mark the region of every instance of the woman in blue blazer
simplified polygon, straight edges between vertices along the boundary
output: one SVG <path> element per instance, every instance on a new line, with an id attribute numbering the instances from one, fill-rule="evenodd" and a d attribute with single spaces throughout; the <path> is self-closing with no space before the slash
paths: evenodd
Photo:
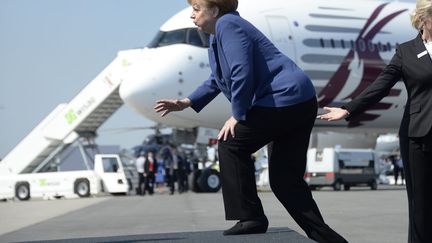
<path id="1" fill-rule="evenodd" d="M 365 110 L 370 106 L 378 102 L 387 95 L 396 82 L 403 80 L 408 92 L 408 98 L 399 131 L 400 149 L 405 174 L 409 206 L 409 242 L 432 242 L 432 181 L 430 177 L 432 173 L 432 46 L 432 2 L 428 0 L 418 0 L 416 10 L 412 16 L 412 25 L 421 32 L 416 38 L 398 46 L 395 54 L 390 62 L 374 82 L 357 97 L 341 108 L 324 107 L 329 113 L 319 116 L 320 119 L 331 120 L 349 119 Z"/>
<path id="2" fill-rule="evenodd" d="M 268 222 L 257 194 L 255 179 L 255 167 L 250 155 L 269 143 L 269 172 L 271 188 L 277 197 L 295 220 L 299 224 L 309 237 L 319 242 L 347 242 L 342 237 L 325 224 L 308 186 L 303 179 L 306 163 L 306 156 L 311 130 L 316 119 L 317 105 L 315 90 L 310 80 L 294 62 L 282 53 L 256 28 L 252 24 L 240 17 L 237 11 L 238 0 L 189 0 L 193 10 L 191 18 L 200 30 L 211 34 L 208 53 L 212 72 L 209 78 L 184 100 L 158 100 L 154 110 L 165 115 L 172 111 L 176 111 L 191 107 L 197 112 L 202 109 L 222 91 L 231 104 L 232 115 L 226 122 L 218 135 L 219 143 L 218 147 L 220 163 L 223 196 L 227 220 L 240 220 L 237 224 L 224 232 L 224 235 L 258 233 L 263 233 L 267 230 Z"/>

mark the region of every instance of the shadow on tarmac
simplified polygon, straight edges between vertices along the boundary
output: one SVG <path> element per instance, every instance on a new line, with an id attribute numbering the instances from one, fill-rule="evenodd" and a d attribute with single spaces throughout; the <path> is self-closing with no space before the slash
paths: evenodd
<path id="1" fill-rule="evenodd" d="M 94 243 L 105 242 L 118 243 L 159 242 L 192 243 L 235 242 L 233 243 L 242 242 L 254 243 L 271 242 L 309 243 L 315 242 L 288 228 L 269 228 L 266 234 L 237 235 L 235 236 L 223 236 L 221 231 L 184 232 L 176 233 L 155 234 L 141 235 L 111 236 L 113 237 L 94 237 L 88 238 L 66 239 L 50 240 L 38 241 L 25 241 L 33 243 L 44 242 L 53 243 L 57 242 L 68 243 Z"/>

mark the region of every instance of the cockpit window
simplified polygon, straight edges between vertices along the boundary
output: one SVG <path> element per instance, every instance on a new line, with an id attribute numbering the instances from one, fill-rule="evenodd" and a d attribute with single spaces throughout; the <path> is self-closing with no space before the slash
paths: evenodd
<path id="1" fill-rule="evenodd" d="M 189 39 L 188 43 L 192 45 L 198 46 L 202 46 L 203 45 L 202 42 L 201 38 L 197 30 L 195 31 L 191 30 L 189 31 L 188 32 L 188 41 Z"/>
<path id="2" fill-rule="evenodd" d="M 154 48 L 166 46 L 176 44 L 188 44 L 199 47 L 208 48 L 209 46 L 209 35 L 198 31 L 197 28 L 189 28 L 185 29 L 180 29 L 166 32 L 164 31 L 159 31 L 155 38 L 149 43 L 148 48 Z"/>
<path id="3" fill-rule="evenodd" d="M 183 30 L 176 30 L 174 31 L 167 32 L 159 31 L 157 34 L 154 39 L 150 42 L 148 46 L 149 48 L 153 48 L 165 46 L 178 43 L 184 43 L 185 41 L 186 32 Z"/>

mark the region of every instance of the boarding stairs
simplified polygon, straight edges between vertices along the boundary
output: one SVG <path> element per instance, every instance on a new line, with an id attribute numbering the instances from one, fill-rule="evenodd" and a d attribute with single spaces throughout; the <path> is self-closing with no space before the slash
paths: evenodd
<path id="1" fill-rule="evenodd" d="M 68 103 L 64 103 L 59 105 L 45 118 L 10 152 L 6 156 L 0 163 L 0 174 L 11 174 L 34 173 L 39 171 L 53 159 L 68 147 L 80 138 L 87 137 L 91 134 L 95 136 L 98 128 L 116 111 L 122 106 L 123 102 L 119 95 L 119 87 L 122 81 L 122 74 L 126 71 L 129 66 L 127 52 L 119 52 L 119 55 L 93 80 Z"/>

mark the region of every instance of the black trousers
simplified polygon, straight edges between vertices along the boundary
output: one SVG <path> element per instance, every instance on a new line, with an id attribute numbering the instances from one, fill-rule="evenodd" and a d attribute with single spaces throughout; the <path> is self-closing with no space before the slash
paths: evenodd
<path id="1" fill-rule="evenodd" d="M 403 161 L 408 198 L 409 212 L 409 225 L 408 242 L 413 243 L 428 243 L 432 242 L 432 182 L 431 178 L 432 172 L 432 129 L 427 136 L 420 138 L 411 138 L 404 136 L 400 136 L 400 148 Z"/>
<path id="2" fill-rule="evenodd" d="M 395 184 L 396 186 L 399 176 L 400 173 L 401 177 L 401 182 L 402 180 L 401 184 L 403 184 L 404 178 L 405 180 L 404 172 L 403 168 L 401 168 L 396 165 L 394 165 L 393 173 L 394 173 Z"/>
<path id="3" fill-rule="evenodd" d="M 170 189 L 170 193 L 174 193 L 175 189 L 175 182 L 178 181 L 178 169 L 173 169 L 171 174 L 169 174 L 168 183 L 168 185 Z M 180 190 L 180 186 L 179 184 L 179 188 Z"/>
<path id="4" fill-rule="evenodd" d="M 241 220 L 258 218 L 264 215 L 262 204 L 257 194 L 255 178 L 255 170 L 251 155 L 259 149 L 269 143 L 269 169 L 270 185 L 275 195 L 293 218 L 307 234 L 309 238 L 319 242 L 346 242 L 346 240 L 326 225 L 307 185 L 303 178 L 306 165 L 306 156 L 311 132 L 317 113 L 317 103 L 315 98 L 306 102 L 292 106 L 280 108 L 253 108 L 247 115 L 247 121 L 238 123 L 235 128 L 235 139 L 230 135 L 228 141 L 219 141 L 219 153 L 222 190 L 226 216 L 226 220 Z"/>
<path id="5" fill-rule="evenodd" d="M 148 191 L 151 196 L 154 192 L 155 176 L 155 175 L 152 171 L 145 176 L 145 184 L 144 188 L 143 195 L 145 195 L 147 191 Z"/>
<path id="6" fill-rule="evenodd" d="M 136 190 L 137 195 L 143 195 L 144 191 L 145 192 L 144 188 L 145 190 L 145 178 L 143 174 L 143 173 L 138 172 L 138 177 L 139 179 L 138 184 Z"/>

